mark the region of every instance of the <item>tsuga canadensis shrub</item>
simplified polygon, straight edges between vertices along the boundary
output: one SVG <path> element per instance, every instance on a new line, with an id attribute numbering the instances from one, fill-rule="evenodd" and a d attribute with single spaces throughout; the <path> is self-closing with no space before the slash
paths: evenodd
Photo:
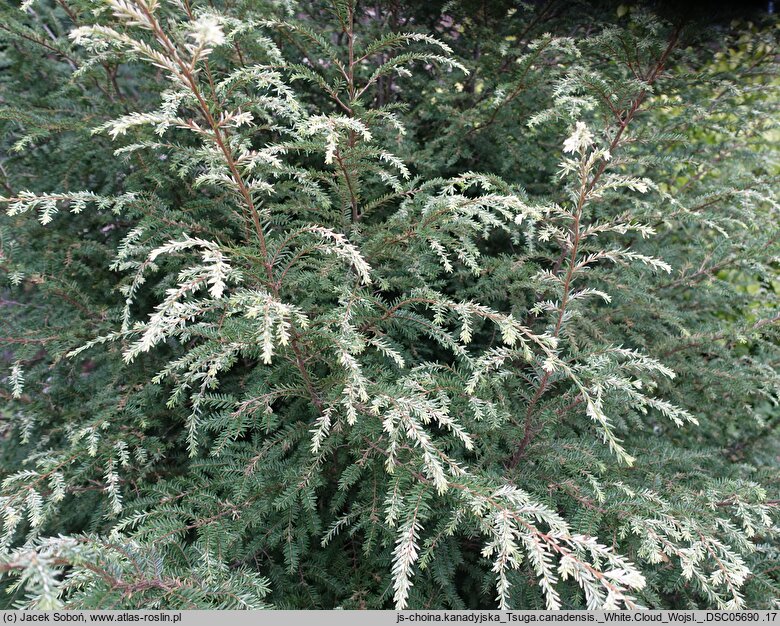
<path id="1" fill-rule="evenodd" d="M 0 499 L 0 606 L 32 608 L 256 608 L 777 609 L 780 593 L 779 495 L 780 233 L 777 23 L 763 20 L 705 25 L 651 12 L 637 4 L 293 0 L 4 0 L 0 9 Z"/>

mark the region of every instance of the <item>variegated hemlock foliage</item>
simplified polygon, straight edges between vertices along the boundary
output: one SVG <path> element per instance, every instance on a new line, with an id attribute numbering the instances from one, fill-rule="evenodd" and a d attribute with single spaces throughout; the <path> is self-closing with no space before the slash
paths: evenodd
<path id="1" fill-rule="evenodd" d="M 727 81 L 717 71 L 693 88 L 689 66 L 720 63 L 685 48 L 689 31 L 635 11 L 622 26 L 602 27 L 587 13 L 573 30 L 566 18 L 501 9 L 476 20 L 453 2 L 442 16 L 416 6 L 369 7 L 351 2 L 192 3 L 187 0 L 39 0 L 2 12 L 12 79 L 3 79 L 3 142 L 14 146 L 3 166 L 5 216 L 0 228 L 8 376 L 3 399 L 0 570 L 8 604 L 27 607 L 292 608 L 502 608 L 771 607 L 777 596 L 777 460 L 763 447 L 778 420 L 777 333 L 777 190 L 764 181 L 778 174 L 771 106 L 776 103 L 775 42 L 756 31 Z M 33 69 L 58 85 L 48 93 L 24 82 L 23 55 L 37 49 Z M 736 128 L 736 111 L 750 111 L 755 121 Z M 543 24 L 567 36 L 534 32 Z"/>

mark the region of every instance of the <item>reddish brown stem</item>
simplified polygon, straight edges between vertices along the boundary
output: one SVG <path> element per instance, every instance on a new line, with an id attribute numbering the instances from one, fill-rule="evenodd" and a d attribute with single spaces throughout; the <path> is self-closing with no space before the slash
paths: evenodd
<path id="1" fill-rule="evenodd" d="M 607 167 L 607 161 L 603 159 L 590 181 L 582 180 L 580 192 L 574 214 L 574 220 L 570 230 L 572 237 L 571 248 L 563 250 L 553 271 L 558 272 L 564 260 L 568 257 L 569 261 L 563 284 L 563 293 L 553 335 L 557 339 L 560 333 L 571 293 L 572 283 L 576 266 L 576 259 L 582 235 L 580 225 L 585 201 L 600 179 Z M 507 464 L 508 469 L 514 469 L 523 457 L 528 446 L 533 438 L 533 424 L 535 419 L 537 406 L 549 385 L 551 373 L 546 371 L 540 381 L 539 385 L 526 410 L 524 430 L 524 435 Z M 618 129 L 609 147 L 610 154 L 619 147 L 621 139 L 628 125 L 633 119 L 648 93 L 647 88 L 640 91 L 625 114 L 617 118 Z M 664 67 L 679 37 L 680 29 L 675 28 L 666 48 L 645 81 L 649 87 L 656 81 Z"/>

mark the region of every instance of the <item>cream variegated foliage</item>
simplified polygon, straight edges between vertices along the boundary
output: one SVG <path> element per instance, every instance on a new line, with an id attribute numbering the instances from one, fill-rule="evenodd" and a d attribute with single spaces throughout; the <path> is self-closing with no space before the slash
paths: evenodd
<path id="1" fill-rule="evenodd" d="M 71 42 L 99 59 L 123 58 L 149 66 L 167 81 L 154 111 L 129 110 L 94 127 L 94 135 L 111 139 L 116 159 L 163 162 L 181 186 L 196 200 L 193 216 L 156 211 L 156 192 L 104 196 L 90 191 L 57 194 L 24 192 L 0 199 L 11 217 L 33 210 L 45 226 L 63 206 L 78 214 L 91 205 L 121 214 L 138 205 L 148 218 L 124 231 L 110 269 L 121 278 L 118 305 L 100 319 L 112 329 L 66 350 L 71 362 L 117 352 L 134 389 L 153 398 L 164 389 L 167 398 L 148 416 L 125 397 L 116 409 L 140 412 L 137 424 L 119 428 L 103 414 L 62 429 L 73 451 L 84 448 L 97 476 L 82 491 L 100 489 L 113 531 L 106 535 L 45 536 L 69 490 L 63 476 L 79 452 L 46 450 L 2 482 L 3 532 L 0 572 L 17 572 L 29 608 L 60 608 L 87 589 L 109 587 L 127 595 L 147 589 L 204 600 L 213 592 L 225 606 L 260 608 L 269 589 L 252 564 L 263 563 L 280 580 L 303 571 L 301 551 L 345 540 L 352 554 L 382 552 L 387 592 L 397 610 L 418 605 L 415 583 L 437 565 L 438 546 L 454 537 L 480 538 L 473 559 L 495 580 L 495 602 L 501 609 L 515 608 L 529 572 L 545 608 L 632 609 L 657 599 L 644 568 L 667 562 L 713 607 L 741 608 L 754 536 L 773 525 L 766 494 L 753 484 L 725 484 L 692 496 L 685 506 L 714 502 L 706 522 L 681 512 L 654 491 L 630 489 L 619 480 L 640 454 L 625 442 L 627 428 L 645 418 L 692 430 L 701 417 L 663 396 L 676 372 L 653 353 L 603 338 L 590 317 L 609 314 L 621 299 L 619 272 L 672 275 L 678 268 L 631 243 L 654 238 L 661 224 L 631 209 L 667 192 L 624 155 L 623 134 L 657 76 L 635 74 L 641 94 L 618 122 L 602 128 L 590 113 L 597 101 L 579 94 L 568 74 L 553 91 L 554 109 L 531 118 L 532 130 L 553 118 L 570 120 L 569 136 L 559 137 L 557 195 L 533 200 L 518 186 L 477 171 L 426 180 L 402 157 L 406 132 L 400 108 L 369 104 L 374 90 L 410 78 L 412 66 L 461 74 L 467 71 L 445 42 L 424 33 L 389 33 L 363 44 L 355 2 L 333 3 L 341 34 L 331 38 L 301 23 L 232 14 L 183 2 L 106 0 L 93 23 L 73 27 Z M 568 517 L 551 496 L 558 490 L 599 514 L 608 498 L 630 500 L 612 535 L 593 536 L 587 515 Z M 165 462 L 188 468 L 195 486 L 178 488 L 177 477 L 135 501 L 133 471 L 154 473 Z M 531 461 L 540 433 L 562 415 L 570 418 L 577 436 Z M 516 60 L 521 68 L 548 53 L 581 56 L 577 41 L 544 36 Z M 479 281 L 495 272 L 499 285 L 525 272 L 535 293 L 482 294 Z M 27 392 L 25 365 L 19 360 L 9 370 L 10 395 L 21 402 Z M 560 475 L 532 489 L 525 481 L 543 463 L 561 463 Z M 284 60 L 289 40 L 315 49 L 298 64 Z M 189 573 L 169 576 L 164 569 L 196 555 L 197 564 Z M 502 88 L 490 102 L 497 113 L 517 96 Z M 571 481 L 568 455 L 589 460 Z M 243 541 L 252 546 L 223 562 L 222 553 Z M 200 201 L 217 217 L 199 222 Z M 148 427 L 160 413 L 169 420 L 165 429 Z M 179 541 L 188 545 L 183 560 L 172 546 Z M 610 203 L 627 207 L 612 215 L 603 206 Z M 262 533 L 280 542 L 266 550 Z M 314 516 L 326 513 L 334 520 L 327 526 Z"/>

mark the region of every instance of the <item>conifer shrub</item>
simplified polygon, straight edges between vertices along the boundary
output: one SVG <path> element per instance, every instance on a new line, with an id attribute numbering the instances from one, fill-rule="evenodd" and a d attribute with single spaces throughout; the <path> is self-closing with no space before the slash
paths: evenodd
<path id="1" fill-rule="evenodd" d="M 777 608 L 779 359 L 777 28 L 771 23 L 702 26 L 666 20 L 638 7 L 446 3 L 319 1 L 29 0 L 0 8 L 0 205 L 0 337 L 5 383 L 0 406 L 0 605 L 31 608 Z"/>

